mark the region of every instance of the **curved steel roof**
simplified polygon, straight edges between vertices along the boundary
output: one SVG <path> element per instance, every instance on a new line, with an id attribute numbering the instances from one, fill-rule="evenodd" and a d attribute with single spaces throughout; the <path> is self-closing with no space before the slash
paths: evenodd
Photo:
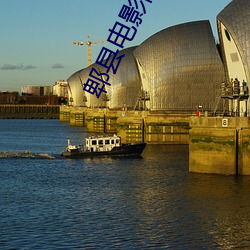
<path id="1" fill-rule="evenodd" d="M 223 24 L 229 32 L 237 46 L 241 57 L 243 61 L 247 77 L 246 81 L 250 82 L 250 7 L 249 0 L 234 0 L 229 4 L 219 13 L 217 17 L 217 21 L 223 23 Z M 222 32 L 219 28 L 219 33 Z"/>
<path id="2" fill-rule="evenodd" d="M 194 110 L 198 105 L 202 105 L 206 109 L 212 108 L 215 101 L 216 94 L 216 90 L 220 87 L 221 83 L 224 79 L 224 70 L 214 39 L 209 21 L 197 21 L 178 25 L 163 30 L 150 37 L 137 48 L 134 53 L 142 79 L 142 85 L 145 90 L 149 92 L 150 100 L 148 107 L 153 110 Z"/>
<path id="3" fill-rule="evenodd" d="M 141 88 L 141 83 L 138 72 L 133 55 L 133 52 L 136 47 L 131 47 L 118 52 L 117 57 L 124 55 L 118 68 L 116 74 L 113 74 L 112 69 L 108 72 L 109 78 L 108 82 L 112 85 L 105 85 L 105 89 L 108 94 L 102 93 L 98 99 L 96 96 L 84 91 L 87 99 L 87 106 L 97 107 L 101 107 L 106 106 L 110 108 L 120 108 L 125 106 L 131 108 L 135 105 L 139 95 Z M 89 74 L 92 68 L 94 68 L 100 73 L 106 73 L 107 69 L 104 67 L 96 63 L 94 63 L 85 69 L 81 71 L 79 75 L 82 83 L 85 83 L 89 77 Z M 109 58 L 110 62 L 113 58 L 113 55 Z M 115 59 L 114 68 L 117 63 Z M 104 100 L 109 100 L 107 102 Z"/>
<path id="4" fill-rule="evenodd" d="M 73 98 L 72 99 L 72 104 L 75 106 L 85 106 L 85 98 L 86 100 L 85 94 L 83 90 L 81 82 L 79 76 L 80 78 L 80 74 L 83 69 L 81 69 L 70 76 L 67 80 L 68 83 L 69 99 Z"/>
<path id="5" fill-rule="evenodd" d="M 111 69 L 109 73 L 111 86 L 106 87 L 109 101 L 108 106 L 111 108 L 120 108 L 125 106 L 128 108 L 133 108 L 135 105 L 139 96 L 141 89 L 141 83 L 138 72 L 136 64 L 134 59 L 133 52 L 135 50 L 136 46 L 119 51 L 117 57 L 124 55 L 119 66 L 116 74 L 113 73 Z M 104 72 L 103 69 L 100 68 L 101 71 Z M 113 59 L 113 55 L 110 59 L 111 60 Z"/>
<path id="6" fill-rule="evenodd" d="M 103 91 L 99 98 L 96 97 L 96 95 L 91 94 L 83 89 L 83 84 L 87 82 L 91 69 L 94 68 L 99 72 L 100 72 L 98 64 L 94 63 L 86 68 L 80 72 L 79 76 L 80 78 L 82 91 L 83 91 L 86 97 L 86 106 L 89 107 L 105 107 L 106 105 L 106 101 L 105 103 L 106 97 L 106 95 Z M 105 86 L 105 90 L 107 91 L 107 89 Z"/>

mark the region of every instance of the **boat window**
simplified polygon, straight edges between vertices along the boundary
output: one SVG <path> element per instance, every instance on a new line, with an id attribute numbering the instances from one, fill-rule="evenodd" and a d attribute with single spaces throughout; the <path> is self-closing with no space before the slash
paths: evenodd
<path id="1" fill-rule="evenodd" d="M 117 145 L 119 142 L 119 140 L 117 138 L 116 141 Z"/>
<path id="2" fill-rule="evenodd" d="M 105 140 L 105 144 L 108 145 L 106 144 L 110 144 L 110 140 Z"/>
<path id="3" fill-rule="evenodd" d="M 97 143 L 97 141 L 96 140 L 92 140 L 92 145 L 96 145 Z"/>
<path id="4" fill-rule="evenodd" d="M 114 140 L 111 140 L 111 144 L 114 144 Z"/>
<path id="5" fill-rule="evenodd" d="M 103 145 L 103 140 L 98 140 L 98 144 L 101 145 Z"/>

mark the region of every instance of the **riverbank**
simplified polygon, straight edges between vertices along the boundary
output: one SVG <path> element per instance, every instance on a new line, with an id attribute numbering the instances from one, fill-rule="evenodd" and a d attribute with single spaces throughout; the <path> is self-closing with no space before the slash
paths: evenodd
<path id="1" fill-rule="evenodd" d="M 14 104 L 1 104 L 0 107 L 0 119 L 59 119 L 59 114 L 60 106 L 58 105 L 30 105 L 24 104 L 26 105 Z"/>

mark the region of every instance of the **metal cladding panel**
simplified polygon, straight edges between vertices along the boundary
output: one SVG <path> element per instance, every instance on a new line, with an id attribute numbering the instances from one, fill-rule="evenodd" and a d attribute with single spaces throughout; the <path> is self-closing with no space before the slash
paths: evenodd
<path id="1" fill-rule="evenodd" d="M 99 98 L 96 97 L 98 96 L 89 93 L 89 92 L 83 90 L 83 84 L 87 82 L 88 78 L 91 78 L 89 75 L 92 68 L 96 69 L 100 74 L 99 64 L 94 63 L 82 71 L 81 72 L 79 76 L 80 76 L 81 84 L 82 91 L 83 91 L 86 98 L 86 106 L 89 107 L 104 107 L 105 105 L 106 95 L 103 91 Z M 105 89 L 107 92 L 107 89 L 105 85 Z M 101 88 L 101 85 L 100 86 Z"/>
<path id="2" fill-rule="evenodd" d="M 212 109 L 214 105 L 217 91 L 224 80 L 224 70 L 222 62 L 216 47 L 209 21 L 198 21 L 178 25 L 162 30 L 149 38 L 140 45 L 134 52 L 141 74 L 143 88 L 149 92 L 150 98 L 150 103 L 148 107 L 153 110 L 180 110 L 182 111 L 195 109 L 198 105 L 202 105 L 206 109 Z"/>
<path id="3" fill-rule="evenodd" d="M 250 4 L 249 0 L 234 0 L 228 5 L 219 13 L 217 17 L 217 21 L 222 23 L 227 29 L 231 35 L 241 55 L 242 60 L 243 60 L 248 82 L 250 82 Z M 221 31 L 219 28 L 219 33 L 220 39 L 222 36 Z"/>
<path id="4" fill-rule="evenodd" d="M 79 77 L 82 70 L 82 69 L 76 72 L 67 79 L 68 84 L 69 96 L 73 98 L 73 105 L 76 106 L 85 106 L 84 98 L 85 94 L 83 90 L 83 88 Z"/>
<path id="5" fill-rule="evenodd" d="M 119 51 L 117 57 L 124 55 L 117 70 L 116 74 L 113 74 L 112 68 L 108 73 L 110 78 L 109 82 L 111 85 L 106 88 L 109 101 L 109 108 L 119 108 L 123 107 L 132 108 L 134 107 L 139 97 L 141 89 L 141 83 L 138 71 L 133 54 L 133 52 L 137 46 L 135 46 Z M 101 71 L 106 73 L 106 69 L 102 68 Z M 117 66 L 117 60 L 115 59 L 114 65 Z M 113 55 L 110 59 L 111 60 L 113 59 Z"/>
<path id="6" fill-rule="evenodd" d="M 125 106 L 129 108 L 134 107 L 139 96 L 141 88 L 141 83 L 139 75 L 135 61 L 133 56 L 133 52 L 136 47 L 132 47 L 119 51 L 116 58 L 123 55 L 125 56 L 121 60 L 120 65 L 118 66 L 116 74 L 113 74 L 112 67 L 108 73 L 110 86 L 105 84 L 105 90 L 108 94 L 102 93 L 99 98 L 85 91 L 87 98 L 87 106 L 101 107 L 106 106 L 110 108 L 121 108 Z M 80 73 L 80 76 L 83 83 L 87 83 L 86 82 L 89 77 L 89 74 L 92 68 L 96 69 L 100 73 L 107 73 L 107 68 L 96 63 L 94 63 Z M 112 61 L 113 57 L 112 55 L 108 60 L 107 66 Z M 116 68 L 118 60 L 114 59 L 114 68 Z M 104 101 L 108 99 L 109 100 L 106 104 Z M 104 60 L 104 64 L 107 62 Z"/>

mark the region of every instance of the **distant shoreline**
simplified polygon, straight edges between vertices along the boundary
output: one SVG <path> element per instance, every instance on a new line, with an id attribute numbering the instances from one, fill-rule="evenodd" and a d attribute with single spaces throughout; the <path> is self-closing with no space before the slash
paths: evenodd
<path id="1" fill-rule="evenodd" d="M 25 105 L 15 104 L 0 104 L 0 119 L 59 119 L 60 107 L 60 105 L 31 105 L 23 104 Z"/>

